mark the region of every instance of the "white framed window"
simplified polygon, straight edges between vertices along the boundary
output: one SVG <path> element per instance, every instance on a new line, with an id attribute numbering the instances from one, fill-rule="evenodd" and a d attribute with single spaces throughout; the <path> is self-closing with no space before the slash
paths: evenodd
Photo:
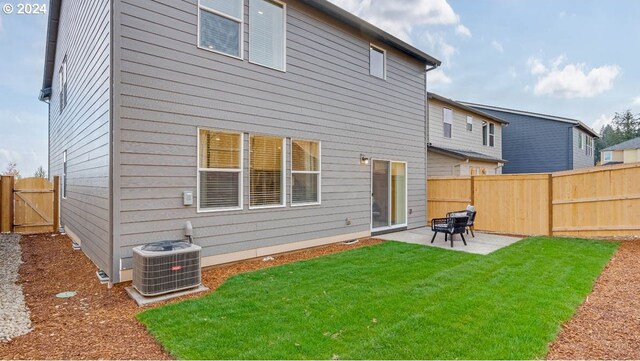
<path id="1" fill-rule="evenodd" d="M 383 79 L 386 79 L 386 50 L 370 44 L 370 75 Z"/>
<path id="2" fill-rule="evenodd" d="M 59 86 L 60 88 L 59 93 L 60 103 L 59 108 L 61 114 L 67 104 L 68 97 L 67 72 L 67 56 L 65 55 L 59 71 Z"/>
<path id="3" fill-rule="evenodd" d="M 614 154 L 610 151 L 606 151 L 604 152 L 603 153 L 603 160 L 604 162 L 608 162 L 612 161 L 613 155 Z"/>
<path id="4" fill-rule="evenodd" d="M 241 59 L 243 58 L 244 18 L 244 0 L 199 0 L 198 5 L 198 47 L 207 50 Z"/>
<path id="5" fill-rule="evenodd" d="M 590 156 L 593 155 L 593 138 L 588 136 L 584 136 L 586 137 L 586 155 Z"/>
<path id="6" fill-rule="evenodd" d="M 62 194 L 62 198 L 65 199 L 67 198 L 67 179 L 68 163 L 67 150 L 63 150 L 63 166 L 61 194 Z"/>
<path id="7" fill-rule="evenodd" d="M 285 166 L 286 160 L 285 156 L 286 152 L 286 138 L 273 136 L 259 135 L 250 135 L 250 155 L 249 166 L 250 190 L 249 199 L 250 209 L 284 207 L 286 204 L 286 198 L 285 191 L 286 187 Z"/>
<path id="8" fill-rule="evenodd" d="M 239 133 L 199 128 L 198 133 L 198 173 L 197 177 L 198 207 L 198 212 L 204 212 L 238 210 L 242 209 L 243 158 L 243 135 Z"/>
<path id="9" fill-rule="evenodd" d="M 467 116 L 466 119 L 466 127 L 467 131 L 473 131 L 473 117 L 471 116 Z"/>
<path id="10" fill-rule="evenodd" d="M 584 149 L 584 136 L 585 136 L 582 132 L 578 132 L 578 148 L 580 149 Z"/>
<path id="11" fill-rule="evenodd" d="M 446 138 L 452 138 L 452 129 L 453 113 L 451 109 L 447 108 L 443 108 L 443 136 Z"/>
<path id="12" fill-rule="evenodd" d="M 495 124 L 491 123 L 489 125 L 489 145 L 490 147 L 494 147 L 495 145 Z"/>
<path id="13" fill-rule="evenodd" d="M 292 140 L 291 145 L 291 202 L 292 206 L 316 205 L 321 203 L 321 143 L 316 141 Z"/>
<path id="14" fill-rule="evenodd" d="M 488 124 L 487 122 L 483 122 L 482 129 L 483 142 L 483 146 L 487 146 L 488 144 L 488 137 L 489 139 L 488 130 Z"/>
<path id="15" fill-rule="evenodd" d="M 282 71 L 286 71 L 286 4 L 276 0 L 250 0 L 249 13 L 249 61 L 256 64 Z"/>

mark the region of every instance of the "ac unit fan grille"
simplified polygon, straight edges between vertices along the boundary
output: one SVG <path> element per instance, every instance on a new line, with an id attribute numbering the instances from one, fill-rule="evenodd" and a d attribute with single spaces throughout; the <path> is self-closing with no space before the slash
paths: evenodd
<path id="1" fill-rule="evenodd" d="M 198 286 L 201 282 L 200 254 L 200 250 L 184 252 L 179 253 L 161 252 L 166 253 L 158 256 L 147 257 L 134 251 L 134 261 L 133 284 L 136 289 L 145 296 L 162 294 Z"/>

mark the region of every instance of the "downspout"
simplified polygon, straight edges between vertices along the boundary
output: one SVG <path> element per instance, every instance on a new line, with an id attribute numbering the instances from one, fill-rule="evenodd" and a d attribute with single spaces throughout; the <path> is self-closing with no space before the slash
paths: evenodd
<path id="1" fill-rule="evenodd" d="M 425 69 L 425 86 L 424 90 L 425 98 L 424 107 L 425 105 L 425 124 L 424 129 L 425 155 L 424 153 L 425 176 L 424 180 L 425 184 L 425 212 L 427 215 L 426 222 L 429 218 L 428 211 L 427 197 L 428 191 L 427 186 L 428 170 L 428 146 L 430 145 L 429 138 L 429 112 L 428 87 L 428 72 L 429 72 L 438 68 L 439 64 L 436 64 L 430 67 L 428 65 Z"/>

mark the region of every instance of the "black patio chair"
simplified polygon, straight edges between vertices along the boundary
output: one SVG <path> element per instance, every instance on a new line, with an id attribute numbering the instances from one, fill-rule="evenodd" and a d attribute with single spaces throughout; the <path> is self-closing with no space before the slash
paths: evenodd
<path id="1" fill-rule="evenodd" d="M 475 237 L 473 230 L 474 224 L 475 219 L 477 212 L 473 206 L 472 210 L 469 209 L 460 211 L 452 212 L 447 213 L 447 218 L 454 217 L 460 217 L 465 215 L 468 216 L 468 220 L 466 230 L 466 234 L 469 234 L 469 230 L 471 233 L 472 237 Z"/>
<path id="2" fill-rule="evenodd" d="M 453 234 L 460 234 L 462 238 L 464 245 L 467 246 L 466 241 L 464 237 L 464 233 L 467 226 L 468 220 L 467 215 L 462 217 L 454 217 L 440 218 L 432 219 L 431 223 L 431 227 L 434 234 L 432 238 L 431 243 L 433 243 L 438 233 L 445 233 L 445 243 L 447 240 L 447 235 L 451 235 L 451 247 L 453 247 Z"/>

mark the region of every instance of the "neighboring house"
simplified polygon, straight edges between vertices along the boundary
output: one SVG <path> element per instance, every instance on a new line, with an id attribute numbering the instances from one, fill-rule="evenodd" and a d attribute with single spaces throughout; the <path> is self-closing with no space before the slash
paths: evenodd
<path id="1" fill-rule="evenodd" d="M 501 170 L 506 162 L 503 158 L 502 150 L 503 142 L 502 137 L 503 129 L 508 123 L 498 117 L 486 113 L 433 93 L 428 93 L 429 142 L 428 153 L 428 176 L 494 175 L 501 174 Z"/>
<path id="2" fill-rule="evenodd" d="M 604 165 L 633 163 L 640 162 L 640 137 L 638 137 L 601 150 L 601 164 Z"/>
<path id="3" fill-rule="evenodd" d="M 504 129 L 503 140 L 503 157 L 509 161 L 503 169 L 503 174 L 524 173 L 542 173 L 577 169 L 594 166 L 594 140 L 599 137 L 596 132 L 579 120 L 499 107 L 462 102 L 466 105 L 501 118 L 509 122 L 509 126 Z"/>
<path id="4" fill-rule="evenodd" d="M 108 274 L 112 283 L 132 279 L 132 247 L 159 240 L 183 239 L 185 222 L 193 224 L 195 242 L 203 247 L 203 266 L 222 263 L 365 237 L 378 232 L 426 225 L 426 72 L 441 62 L 326 1 L 313 0 L 135 1 L 121 0 L 51 0 L 42 99 L 49 102 L 49 174 L 62 176 L 61 221 L 65 229 L 97 266 Z"/>

